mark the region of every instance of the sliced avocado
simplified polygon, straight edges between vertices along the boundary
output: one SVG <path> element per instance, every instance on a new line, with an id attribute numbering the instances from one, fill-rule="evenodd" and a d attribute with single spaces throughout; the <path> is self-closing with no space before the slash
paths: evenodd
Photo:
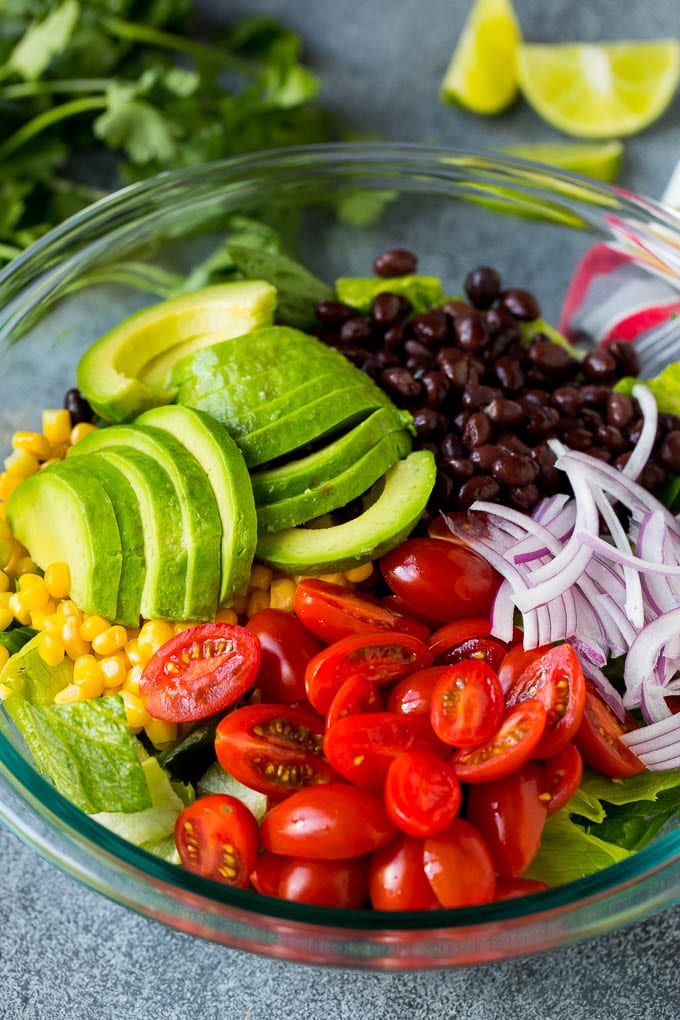
<path id="1" fill-rule="evenodd" d="M 233 605 L 247 590 L 257 537 L 257 521 L 251 484 L 243 456 L 225 428 L 209 416 L 199 411 L 177 405 L 169 405 L 148 410 L 137 420 L 137 424 L 153 426 L 174 435 L 200 463 L 211 485 L 220 516 L 222 529 L 221 548 L 221 580 L 219 594 L 219 605 Z"/>
<path id="2" fill-rule="evenodd" d="M 22 481 L 11 495 L 7 503 L 6 518 L 15 536 L 28 550 L 35 563 L 44 570 L 53 563 L 62 562 L 68 564 L 71 579 L 70 596 L 82 610 L 111 619 L 115 617 L 122 560 L 121 542 L 113 506 L 105 489 L 96 478 L 83 473 L 60 473 L 58 464 L 44 469 Z"/>
<path id="3" fill-rule="evenodd" d="M 176 393 L 167 375 L 176 359 L 190 350 L 243 334 L 272 320 L 276 301 L 276 290 L 265 281 L 251 280 L 220 284 L 146 308 L 121 323 L 91 346 L 82 357 L 77 369 L 77 385 L 97 413 L 107 421 L 118 422 L 128 421 L 147 408 L 172 402 Z"/>
<path id="4" fill-rule="evenodd" d="M 167 472 L 152 456 L 127 446 L 110 446 L 98 452 L 76 457 L 72 451 L 66 462 L 85 460 L 88 465 L 92 464 L 95 475 L 99 474 L 99 465 L 103 462 L 110 465 L 126 478 L 135 495 L 142 523 L 141 535 L 144 548 L 145 569 L 139 614 L 147 619 L 182 619 L 187 587 L 187 551 L 182 545 L 182 517 L 176 490 Z"/>
<path id="5" fill-rule="evenodd" d="M 266 564 L 287 573 L 319 574 L 348 569 L 380 556 L 394 547 L 407 536 L 417 522 L 426 506 L 436 478 L 436 465 L 431 451 L 421 450 L 411 454 L 391 467 L 369 496 L 376 498 L 361 515 L 347 523 L 325 528 L 291 528 L 260 536 L 256 556 Z"/>
<path id="6" fill-rule="evenodd" d="M 260 534 L 267 531 L 278 531 L 301 524 L 344 506 L 362 494 L 380 478 L 393 464 L 411 451 L 411 436 L 404 430 L 387 434 L 370 450 L 344 471 L 325 482 L 300 494 L 258 508 L 257 517 Z"/>
<path id="7" fill-rule="evenodd" d="M 132 424 L 99 429 L 88 434 L 72 450 L 70 456 L 81 456 L 87 453 L 100 452 L 108 447 L 124 447 L 140 451 L 155 459 L 166 471 L 172 483 L 178 500 L 181 517 L 181 531 L 180 544 L 187 554 L 186 586 L 184 605 L 177 619 L 199 620 L 213 618 L 216 609 L 220 584 L 220 564 L 221 522 L 212 488 L 202 467 L 184 445 L 167 432 L 148 426 Z"/>
<path id="8" fill-rule="evenodd" d="M 389 433 L 403 430 L 405 425 L 401 412 L 390 406 L 374 411 L 370 416 L 337 439 L 312 453 L 274 468 L 266 469 L 250 474 L 256 506 L 260 507 L 292 497 L 330 481 L 337 475 L 346 470 Z"/>
<path id="9" fill-rule="evenodd" d="M 143 525 L 137 495 L 126 474 L 113 464 L 96 455 L 78 458 L 69 457 L 54 467 L 61 477 L 72 478 L 79 477 L 86 483 L 93 477 L 102 485 L 111 501 L 120 536 L 122 559 L 116 610 L 111 621 L 132 627 L 137 626 L 139 622 L 146 564 L 144 550 Z"/>
<path id="10" fill-rule="evenodd" d="M 388 292 L 404 296 L 411 302 L 414 313 L 421 313 L 444 303 L 445 297 L 439 278 L 416 275 L 406 275 L 392 278 L 372 277 L 350 277 L 337 279 L 335 283 L 336 296 L 339 300 L 363 312 L 368 312 L 373 300 L 379 293 Z"/>

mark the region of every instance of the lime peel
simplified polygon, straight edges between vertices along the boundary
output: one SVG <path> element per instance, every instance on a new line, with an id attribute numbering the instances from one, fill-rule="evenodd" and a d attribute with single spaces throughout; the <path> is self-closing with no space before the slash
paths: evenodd
<path id="1" fill-rule="evenodd" d="M 477 114 L 490 115 L 502 112 L 515 100 L 518 90 L 517 53 L 521 38 L 519 25 L 510 0 L 475 0 L 461 33 L 442 82 L 441 96 L 444 101 L 461 106 Z"/>

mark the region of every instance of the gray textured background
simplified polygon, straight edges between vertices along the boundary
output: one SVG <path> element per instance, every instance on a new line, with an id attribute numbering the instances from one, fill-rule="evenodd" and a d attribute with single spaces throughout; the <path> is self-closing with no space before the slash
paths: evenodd
<path id="1" fill-rule="evenodd" d="M 250 956 L 183 936 L 110 903 L 49 866 L 4 829 L 0 831 L 0 1019 L 5 1020 L 171 1020 L 184 1017 L 233 1020 L 276 1020 L 293 1016 L 329 1020 L 394 1018 L 480 1020 L 520 1017 L 524 1020 L 676 1018 L 680 1013 L 680 908 L 594 941 L 523 961 L 483 968 L 425 974 L 377 975 L 311 969 Z M 459 0 L 206 0 L 199 6 L 214 19 L 259 12 L 276 14 L 304 35 L 308 61 L 323 74 L 325 97 L 358 128 L 396 139 L 491 148 L 521 141 L 556 139 L 555 134 L 522 105 L 500 118 L 481 120 L 438 104 L 438 85 L 468 3 Z M 535 41 L 680 36 L 680 0 L 589 0 L 515 0 L 526 39 Z M 648 131 L 628 142 L 620 184 L 658 197 L 680 152 L 680 97 L 669 112 Z"/>

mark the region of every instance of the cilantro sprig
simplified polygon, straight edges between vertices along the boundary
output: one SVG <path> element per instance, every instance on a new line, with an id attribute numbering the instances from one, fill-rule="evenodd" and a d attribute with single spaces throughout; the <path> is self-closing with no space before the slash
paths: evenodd
<path id="1" fill-rule="evenodd" d="M 60 0 L 6 0 L 0 25 L 0 264 L 7 261 L 51 227 L 115 187 L 170 168 L 181 168 L 257 149 L 328 141 L 338 132 L 333 116 L 318 103 L 319 80 L 301 61 L 301 39 L 270 18 L 253 17 L 216 32 L 212 27 L 206 42 L 192 24 L 192 0 Z"/>

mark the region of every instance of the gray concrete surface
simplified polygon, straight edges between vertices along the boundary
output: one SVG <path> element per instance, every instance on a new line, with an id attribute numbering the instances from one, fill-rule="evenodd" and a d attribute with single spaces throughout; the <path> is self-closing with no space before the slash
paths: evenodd
<path id="1" fill-rule="evenodd" d="M 273 1020 L 301 1016 L 309 1020 L 394 1020 L 407 1017 L 416 1020 L 562 1020 L 671 1020 L 680 1014 L 680 907 L 584 944 L 525 960 L 482 968 L 424 974 L 378 975 L 308 968 L 255 957 L 184 936 L 111 903 L 62 874 L 2 828 L 0 842 L 0 1020 L 173 1020 L 188 1017 L 204 1020 Z M 304 35 L 309 62 L 323 75 L 326 98 L 359 129 L 396 139 L 485 147 L 558 137 L 521 104 L 503 117 L 483 121 L 438 104 L 438 85 L 468 3 L 464 0 L 204 0 L 200 8 L 215 20 L 248 13 L 273 13 Z M 656 37 L 680 33 L 680 0 L 590 0 L 516 0 L 526 39 L 537 41 Z M 680 154 L 680 96 L 657 125 L 627 143 L 621 184 L 657 197 Z"/>

